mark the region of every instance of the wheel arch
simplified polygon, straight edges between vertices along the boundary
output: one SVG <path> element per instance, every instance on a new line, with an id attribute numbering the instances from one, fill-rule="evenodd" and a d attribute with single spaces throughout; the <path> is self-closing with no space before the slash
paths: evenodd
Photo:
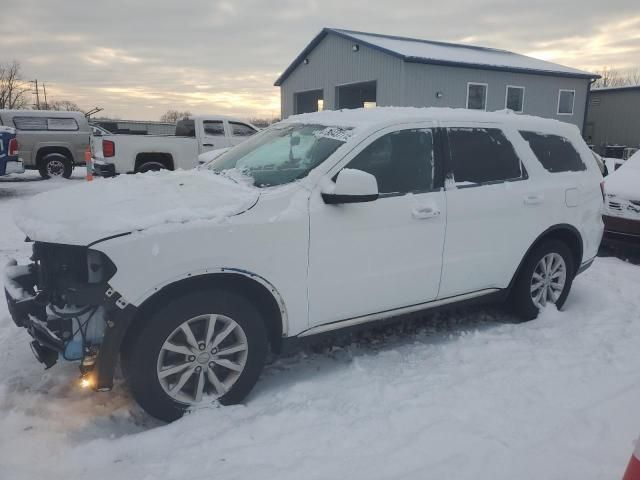
<path id="1" fill-rule="evenodd" d="M 38 148 L 35 159 L 36 165 L 37 167 L 41 167 L 43 159 L 50 154 L 60 154 L 64 156 L 73 164 L 74 162 L 74 158 L 72 153 L 70 149 L 64 146 L 46 146 L 46 145 Z"/>
<path id="2" fill-rule="evenodd" d="M 575 226 L 568 224 L 557 224 L 550 227 L 538 236 L 523 256 L 513 276 L 509 285 L 510 291 L 517 278 L 526 260 L 534 249 L 542 242 L 551 239 L 557 239 L 565 243 L 573 255 L 574 267 L 575 271 L 572 273 L 576 274 L 582 262 L 583 250 L 584 249 L 582 236 Z"/>
<path id="3" fill-rule="evenodd" d="M 282 347 L 282 340 L 287 331 L 287 316 L 284 302 L 281 296 L 274 286 L 262 277 L 254 273 L 239 269 L 225 268 L 217 272 L 190 276 L 164 286 L 142 302 L 138 308 L 125 334 L 121 348 L 125 348 L 128 342 L 134 339 L 145 323 L 145 318 L 153 311 L 180 295 L 202 289 L 209 289 L 222 288 L 236 292 L 248 298 L 261 312 L 265 321 L 271 347 L 273 351 L 280 352 Z"/>
<path id="4" fill-rule="evenodd" d="M 134 171 L 138 172 L 142 165 L 148 162 L 155 162 L 159 163 L 163 165 L 169 170 L 174 170 L 174 162 L 173 157 L 171 153 L 159 152 L 141 152 L 136 155 L 134 166 Z"/>

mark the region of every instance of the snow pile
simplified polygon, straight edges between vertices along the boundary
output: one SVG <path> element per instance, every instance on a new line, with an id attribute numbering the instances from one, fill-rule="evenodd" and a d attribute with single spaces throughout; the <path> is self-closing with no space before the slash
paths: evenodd
<path id="1" fill-rule="evenodd" d="M 640 151 L 638 151 L 621 165 L 619 168 L 608 175 L 605 180 L 605 192 L 627 200 L 633 200 L 640 201 Z"/>
<path id="2" fill-rule="evenodd" d="M 227 148 L 222 148 L 208 151 L 203 153 L 198 156 L 198 161 L 200 165 L 206 164 L 212 161 L 230 149 L 232 147 L 225 147 Z"/>
<path id="3" fill-rule="evenodd" d="M 166 171 L 132 175 L 125 175 L 110 179 L 104 179 L 44 193 L 34 197 L 25 203 L 14 217 L 17 224 L 32 240 L 83 245 L 110 236 L 168 224 L 179 224 L 197 220 L 220 221 L 245 211 L 256 203 L 259 195 L 258 189 L 241 184 L 207 170 L 170 172 Z"/>
<path id="4" fill-rule="evenodd" d="M 640 429 L 637 412 L 640 401 L 640 268 L 612 258 L 598 258 L 591 269 L 578 276 L 562 313 L 548 308 L 536 321 L 520 325 L 509 324 L 511 317 L 496 310 L 477 307 L 429 316 L 425 320 L 360 335 L 353 342 L 323 349 L 309 349 L 271 362 L 245 405 L 200 410 L 173 424 L 164 426 L 146 416 L 128 395 L 120 380 L 110 393 L 94 393 L 77 388 L 78 370 L 75 364 L 62 363 L 45 372 L 28 349 L 29 335 L 10 321 L 5 302 L 0 302 L 0 478 L 15 480 L 42 478 L 73 480 L 154 479 L 325 479 L 329 478 L 390 479 L 592 480 L 621 477 Z M 33 181 L 38 172 L 26 172 L 25 180 L 0 182 L 0 265 L 12 256 L 25 263 L 31 248 L 9 218 L 23 197 L 48 188 L 75 189 L 68 185 L 82 181 Z"/>
<path id="5" fill-rule="evenodd" d="M 579 137 L 579 131 L 575 125 L 556 120 L 521 114 L 515 115 L 505 110 L 489 112 L 459 108 L 424 107 L 378 107 L 336 110 L 328 110 L 292 115 L 281 121 L 277 125 L 296 123 L 319 125 L 330 127 L 341 127 L 346 135 L 337 140 L 346 139 L 360 133 L 366 129 L 395 123 L 429 121 L 469 121 L 491 123 L 503 123 L 516 126 L 516 128 L 539 129 L 546 131 L 551 128 L 558 133 L 569 136 Z"/>

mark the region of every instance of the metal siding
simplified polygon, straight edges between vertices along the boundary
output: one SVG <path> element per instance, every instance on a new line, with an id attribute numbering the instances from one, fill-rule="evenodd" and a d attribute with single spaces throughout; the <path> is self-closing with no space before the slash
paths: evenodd
<path id="1" fill-rule="evenodd" d="M 322 88 L 324 92 L 324 109 L 335 109 L 335 87 L 344 84 L 377 80 L 377 105 L 382 106 L 432 106 L 466 108 L 467 82 L 488 83 L 487 111 L 504 109 L 506 85 L 525 86 L 524 113 L 569 122 L 581 129 L 583 124 L 586 98 L 589 80 L 572 78 L 436 65 L 411 63 L 361 44 L 359 52 L 352 52 L 353 41 L 330 33 L 308 54 L 309 64 L 301 64 L 291 72 L 281 86 L 281 97 L 282 119 L 294 113 L 294 93 Z M 571 89 L 576 91 L 573 116 L 556 115 L 559 89 Z M 441 100 L 434 97 L 437 91 L 444 92 Z"/>
<path id="2" fill-rule="evenodd" d="M 324 108 L 328 110 L 335 107 L 335 87 L 344 84 L 374 80 L 377 82 L 377 104 L 381 106 L 402 105 L 403 100 L 402 89 L 403 61 L 362 45 L 357 53 L 352 51 L 353 42 L 330 33 L 308 54 L 309 64 L 302 63 L 286 78 L 281 87 L 282 119 L 294 114 L 294 93 L 322 88 L 324 92 Z"/>
<path id="3" fill-rule="evenodd" d="M 405 67 L 405 93 L 409 106 L 424 106 L 466 108 L 467 82 L 488 83 L 487 102 L 487 111 L 501 110 L 505 108 L 506 85 L 525 87 L 523 114 L 552 118 L 574 124 L 581 129 L 583 122 L 588 80 L 562 77 L 557 77 L 454 67 L 407 63 Z M 576 91 L 573 116 L 556 115 L 559 89 L 570 89 Z M 435 98 L 438 91 L 443 93 L 442 99 Z"/>
<path id="4" fill-rule="evenodd" d="M 616 144 L 636 147 L 640 145 L 640 90 L 623 90 L 600 92 L 591 90 L 591 100 L 588 111 L 587 124 L 592 126 L 592 137 L 591 142 L 598 148 L 608 144 Z M 599 106 L 593 103 L 599 100 Z"/>

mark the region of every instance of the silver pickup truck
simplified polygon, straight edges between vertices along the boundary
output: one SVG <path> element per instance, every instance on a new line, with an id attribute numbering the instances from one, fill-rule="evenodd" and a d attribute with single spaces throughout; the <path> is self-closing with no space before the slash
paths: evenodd
<path id="1" fill-rule="evenodd" d="M 0 110 L 0 125 L 15 127 L 19 146 L 18 156 L 23 160 L 25 168 L 38 170 L 43 178 L 59 177 L 70 178 L 74 165 L 85 165 L 85 151 L 90 146 L 91 130 L 87 120 L 82 112 L 68 112 L 41 110 Z"/>
<path id="2" fill-rule="evenodd" d="M 165 169 L 172 170 L 193 168 L 198 165 L 198 155 L 208 151 L 228 148 L 242 142 L 257 132 L 258 128 L 243 120 L 217 115 L 205 115 L 184 118 L 176 123 L 175 135 L 135 135 L 123 134 L 105 135 L 94 138 L 92 147 L 93 155 L 93 170 L 95 174 L 106 177 L 118 174 L 143 172 Z"/>

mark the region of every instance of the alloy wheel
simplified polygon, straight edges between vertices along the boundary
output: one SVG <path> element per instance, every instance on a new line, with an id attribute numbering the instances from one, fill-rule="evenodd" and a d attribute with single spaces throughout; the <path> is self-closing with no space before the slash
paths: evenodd
<path id="1" fill-rule="evenodd" d="M 540 259 L 534 270 L 530 285 L 530 292 L 532 301 L 536 307 L 541 308 L 545 306 L 549 303 L 555 304 L 563 293 L 565 287 L 567 276 L 567 271 L 566 264 L 562 256 L 557 253 L 553 252 L 547 254 Z"/>
<path id="2" fill-rule="evenodd" d="M 60 160 L 48 160 L 46 167 L 47 174 L 51 177 L 58 177 L 63 176 L 65 168 L 64 163 Z"/>
<path id="3" fill-rule="evenodd" d="M 231 389 L 242 373 L 246 364 L 248 352 L 248 344 L 246 334 L 238 323 L 226 316 L 217 314 L 207 314 L 197 316 L 185 321 L 170 334 L 162 345 L 157 362 L 157 377 L 164 391 L 175 401 L 189 405 L 194 405 L 221 397 Z"/>

